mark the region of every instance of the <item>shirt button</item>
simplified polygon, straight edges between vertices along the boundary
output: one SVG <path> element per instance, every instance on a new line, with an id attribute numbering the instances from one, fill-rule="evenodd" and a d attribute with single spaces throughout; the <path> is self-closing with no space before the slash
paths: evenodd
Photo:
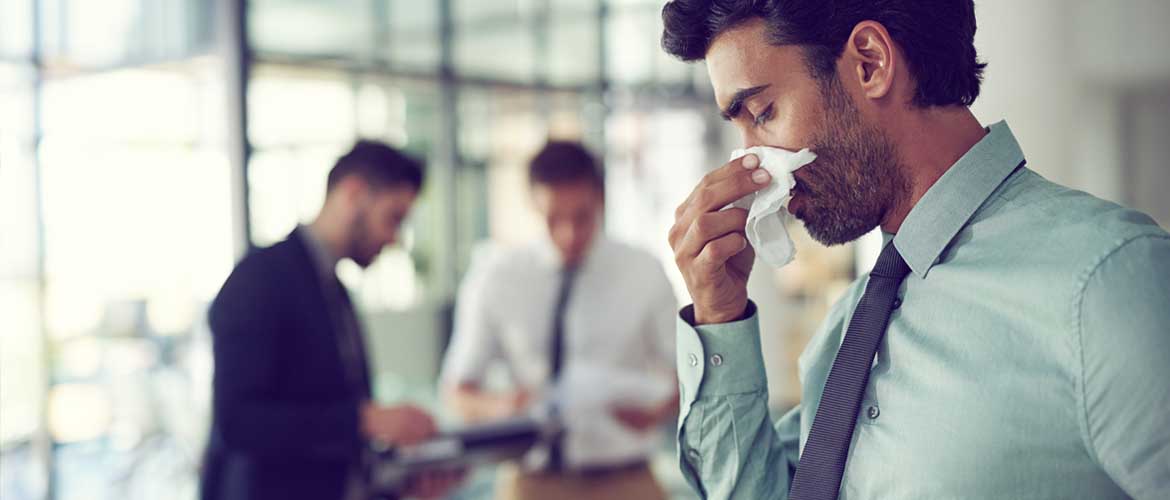
<path id="1" fill-rule="evenodd" d="M 895 310 L 899 308 L 902 304 L 902 299 L 897 297 L 893 301 L 892 305 L 891 310 Z"/>
<path id="2" fill-rule="evenodd" d="M 698 451 L 694 448 L 690 448 L 687 452 L 688 459 L 694 464 L 697 465 L 700 460 L 700 455 Z"/>
<path id="3" fill-rule="evenodd" d="M 723 362 L 723 358 L 718 354 L 714 354 L 710 359 L 711 364 L 714 366 L 720 366 Z"/>
<path id="4" fill-rule="evenodd" d="M 698 358 L 696 354 L 690 352 L 689 357 L 689 364 L 693 367 L 698 365 Z"/>
<path id="5" fill-rule="evenodd" d="M 873 405 L 868 407 L 867 411 L 867 415 L 869 419 L 873 420 L 878 418 L 880 414 L 880 410 L 878 406 Z"/>

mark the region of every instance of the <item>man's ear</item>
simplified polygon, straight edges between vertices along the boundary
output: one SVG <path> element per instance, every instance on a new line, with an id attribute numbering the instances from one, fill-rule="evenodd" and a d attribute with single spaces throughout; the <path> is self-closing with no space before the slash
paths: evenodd
<path id="1" fill-rule="evenodd" d="M 854 75 L 864 97 L 871 99 L 882 99 L 891 92 L 897 74 L 901 69 L 895 56 L 895 45 L 887 30 L 877 21 L 862 21 L 855 26 L 846 43 L 843 55 Z"/>
<path id="2" fill-rule="evenodd" d="M 367 182 L 356 175 L 350 175 L 341 180 L 338 187 L 340 192 L 348 203 L 353 206 L 361 206 L 367 204 L 371 195 L 371 190 Z"/>

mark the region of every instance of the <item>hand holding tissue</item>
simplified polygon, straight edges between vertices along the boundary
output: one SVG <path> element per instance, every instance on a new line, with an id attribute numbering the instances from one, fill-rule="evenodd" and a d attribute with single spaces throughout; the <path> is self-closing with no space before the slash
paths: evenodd
<path id="1" fill-rule="evenodd" d="M 748 154 L 755 154 L 760 161 L 760 167 L 768 171 L 772 179 L 770 185 L 733 203 L 735 207 L 749 210 L 745 231 L 747 238 L 761 260 L 771 266 L 779 268 L 791 262 L 795 254 L 795 249 L 784 223 L 784 215 L 781 210 L 786 208 L 791 196 L 791 191 L 795 185 L 794 171 L 816 160 L 816 155 L 806 148 L 796 152 L 764 146 L 733 150 L 730 160 L 734 160 Z"/>

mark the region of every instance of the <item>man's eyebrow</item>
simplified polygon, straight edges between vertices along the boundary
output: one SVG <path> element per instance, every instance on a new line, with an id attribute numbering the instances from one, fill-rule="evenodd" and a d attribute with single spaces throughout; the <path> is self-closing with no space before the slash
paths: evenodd
<path id="1" fill-rule="evenodd" d="M 742 108 L 744 101 L 761 92 L 770 87 L 770 84 L 757 86 L 738 90 L 733 96 L 726 108 L 721 111 L 721 117 L 725 120 L 729 121 L 738 115 Z"/>

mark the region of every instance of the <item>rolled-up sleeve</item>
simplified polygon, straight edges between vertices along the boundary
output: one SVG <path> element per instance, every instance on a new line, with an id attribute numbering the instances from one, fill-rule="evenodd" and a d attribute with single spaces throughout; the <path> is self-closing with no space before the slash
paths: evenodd
<path id="1" fill-rule="evenodd" d="M 1080 345 L 1083 424 L 1087 446 L 1105 471 L 1129 495 L 1138 499 L 1170 499 L 1170 238 L 1163 236 L 1144 236 L 1124 242 L 1085 274 L 1082 292 L 1076 298 L 1076 322 Z"/>
<path id="2" fill-rule="evenodd" d="M 800 408 L 794 409 L 773 425 L 767 408 L 768 393 L 760 344 L 758 319 L 754 304 L 749 303 L 746 319 L 724 324 L 693 326 L 693 308 L 689 306 L 681 311 L 677 323 L 677 365 L 680 387 L 680 410 L 678 434 L 680 468 L 689 485 L 703 498 L 782 499 L 787 497 L 788 487 L 798 459 Z"/>
<path id="3" fill-rule="evenodd" d="M 491 362 L 500 356 L 500 348 L 492 312 L 488 303 L 491 282 L 488 270 L 474 268 L 469 270 L 457 297 L 452 338 L 445 355 L 439 380 L 441 385 L 448 388 L 464 383 L 476 382 L 482 378 Z"/>

